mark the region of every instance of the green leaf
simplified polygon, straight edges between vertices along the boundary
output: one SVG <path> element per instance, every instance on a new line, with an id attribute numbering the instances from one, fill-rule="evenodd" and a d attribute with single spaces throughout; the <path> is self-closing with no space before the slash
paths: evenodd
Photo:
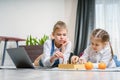
<path id="1" fill-rule="evenodd" d="M 29 45 L 43 45 L 47 39 L 48 39 L 50 38 L 46 35 L 45 35 L 41 38 L 40 39 L 32 37 L 30 34 L 27 38 L 26 43 L 27 47 Z"/>

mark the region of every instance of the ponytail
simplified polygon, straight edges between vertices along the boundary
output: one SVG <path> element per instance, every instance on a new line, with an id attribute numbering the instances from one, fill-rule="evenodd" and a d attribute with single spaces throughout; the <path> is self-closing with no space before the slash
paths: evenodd
<path id="1" fill-rule="evenodd" d="M 109 40 L 109 44 L 111 49 L 112 59 L 114 55 L 112 47 L 110 42 Z"/>

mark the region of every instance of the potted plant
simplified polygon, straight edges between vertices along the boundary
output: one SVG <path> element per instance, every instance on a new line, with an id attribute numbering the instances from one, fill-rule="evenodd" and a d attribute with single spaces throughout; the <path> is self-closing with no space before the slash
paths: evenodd
<path id="1" fill-rule="evenodd" d="M 27 52 L 29 56 L 33 63 L 34 61 L 39 55 L 43 53 L 43 45 L 46 40 L 50 38 L 46 35 L 45 35 L 41 38 L 36 38 L 30 35 L 29 35 L 26 40 L 26 44 L 27 45 L 23 46 L 20 47 L 24 47 Z"/>

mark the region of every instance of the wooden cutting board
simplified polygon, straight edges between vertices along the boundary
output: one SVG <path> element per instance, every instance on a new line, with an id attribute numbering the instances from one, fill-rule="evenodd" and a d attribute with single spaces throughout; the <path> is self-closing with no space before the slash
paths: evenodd
<path id="1" fill-rule="evenodd" d="M 78 70 L 82 69 L 85 69 L 85 65 L 83 64 L 59 64 L 58 67 L 60 69 L 80 69 Z"/>

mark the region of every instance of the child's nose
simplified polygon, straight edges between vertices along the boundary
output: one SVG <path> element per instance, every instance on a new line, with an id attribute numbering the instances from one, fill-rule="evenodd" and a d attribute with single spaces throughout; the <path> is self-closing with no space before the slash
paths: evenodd
<path id="1" fill-rule="evenodd" d="M 63 35 L 61 35 L 61 38 L 63 38 Z"/>
<path id="2" fill-rule="evenodd" d="M 97 46 L 93 45 L 92 45 L 93 49 Z"/>

